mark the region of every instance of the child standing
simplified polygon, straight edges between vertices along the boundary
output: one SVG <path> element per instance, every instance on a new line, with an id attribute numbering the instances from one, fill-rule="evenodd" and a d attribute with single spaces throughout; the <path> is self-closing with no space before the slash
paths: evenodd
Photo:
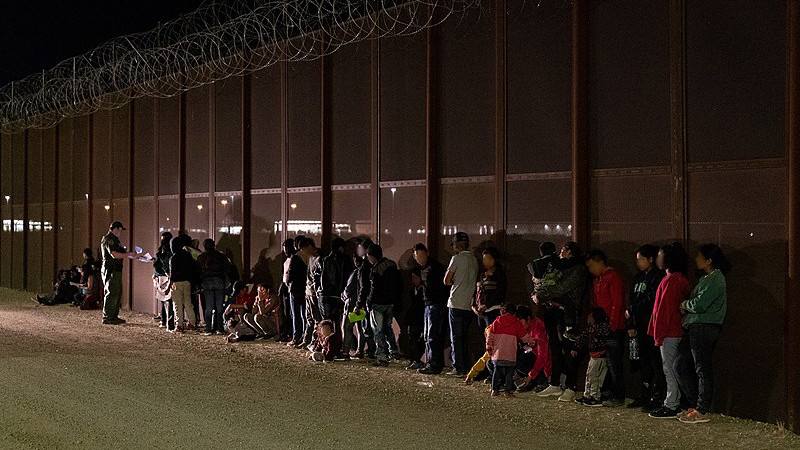
<path id="1" fill-rule="evenodd" d="M 504 395 L 510 397 L 515 389 L 513 378 L 516 362 L 518 343 L 520 339 L 530 344 L 531 340 L 525 328 L 519 319 L 513 314 L 506 312 L 500 316 L 490 325 L 486 343 L 486 350 L 490 357 L 493 366 L 491 395 L 496 396 L 500 394 L 502 388 Z M 512 310 L 513 306 L 508 305 L 503 309 L 507 311 Z"/>
<path id="2" fill-rule="evenodd" d="M 594 307 L 587 319 L 588 327 L 583 330 L 576 341 L 575 348 L 571 353 L 573 357 L 577 357 L 577 350 L 588 350 L 590 358 L 587 370 L 584 397 L 575 401 L 585 406 L 597 407 L 604 405 L 600 400 L 601 388 L 608 371 L 608 362 L 606 346 L 606 341 L 610 335 L 609 320 L 603 308 Z"/>

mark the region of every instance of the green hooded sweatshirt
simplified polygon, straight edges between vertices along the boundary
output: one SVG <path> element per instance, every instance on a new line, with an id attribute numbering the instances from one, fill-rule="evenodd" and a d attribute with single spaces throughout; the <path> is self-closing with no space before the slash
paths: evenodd
<path id="1" fill-rule="evenodd" d="M 686 327 L 693 324 L 722 324 L 726 315 L 727 305 L 726 282 L 724 275 L 719 270 L 715 270 L 709 274 L 702 277 L 691 293 L 691 298 L 681 303 L 681 307 L 686 313 L 683 319 L 683 326 Z"/>

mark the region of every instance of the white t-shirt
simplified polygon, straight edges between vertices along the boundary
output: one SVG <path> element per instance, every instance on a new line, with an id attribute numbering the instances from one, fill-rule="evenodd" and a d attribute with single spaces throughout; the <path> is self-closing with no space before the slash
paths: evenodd
<path id="1" fill-rule="evenodd" d="M 453 284 L 450 290 L 450 295 L 448 301 L 448 307 L 456 309 L 471 310 L 472 301 L 475 293 L 478 268 L 478 263 L 476 258 L 468 251 L 462 251 L 452 257 L 447 270 L 453 273 Z"/>

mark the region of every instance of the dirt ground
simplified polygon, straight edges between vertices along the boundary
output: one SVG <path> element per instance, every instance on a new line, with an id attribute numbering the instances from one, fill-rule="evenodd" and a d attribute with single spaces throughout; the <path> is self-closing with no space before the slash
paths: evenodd
<path id="1" fill-rule="evenodd" d="M 204 337 L 198 334 L 171 335 L 159 329 L 150 316 L 122 313 L 129 323 L 123 326 L 101 326 L 100 311 L 81 311 L 70 306 L 40 307 L 28 294 L 0 288 L 0 448 L 249 448 L 500 448 L 734 448 L 800 448 L 800 437 L 766 424 L 715 415 L 711 424 L 686 425 L 674 420 L 656 420 L 623 408 L 587 408 L 521 393 L 514 398 L 490 398 L 486 385 L 465 386 L 461 381 L 442 376 L 430 377 L 404 371 L 400 364 L 375 369 L 362 362 L 315 364 L 302 359 L 300 352 L 274 342 L 227 344 L 221 336 Z"/>

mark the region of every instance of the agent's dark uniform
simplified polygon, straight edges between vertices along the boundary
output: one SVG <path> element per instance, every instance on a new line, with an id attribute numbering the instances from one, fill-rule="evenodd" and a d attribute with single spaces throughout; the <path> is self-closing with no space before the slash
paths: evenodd
<path id="1" fill-rule="evenodd" d="M 104 288 L 103 323 L 118 321 L 118 316 L 121 304 L 123 259 L 113 257 L 113 252 L 123 253 L 127 253 L 127 249 L 121 245 L 119 238 L 113 234 L 112 230 L 116 228 L 121 228 L 125 230 L 121 222 L 117 221 L 111 224 L 109 231 L 101 240 L 102 265 L 102 275 Z"/>

